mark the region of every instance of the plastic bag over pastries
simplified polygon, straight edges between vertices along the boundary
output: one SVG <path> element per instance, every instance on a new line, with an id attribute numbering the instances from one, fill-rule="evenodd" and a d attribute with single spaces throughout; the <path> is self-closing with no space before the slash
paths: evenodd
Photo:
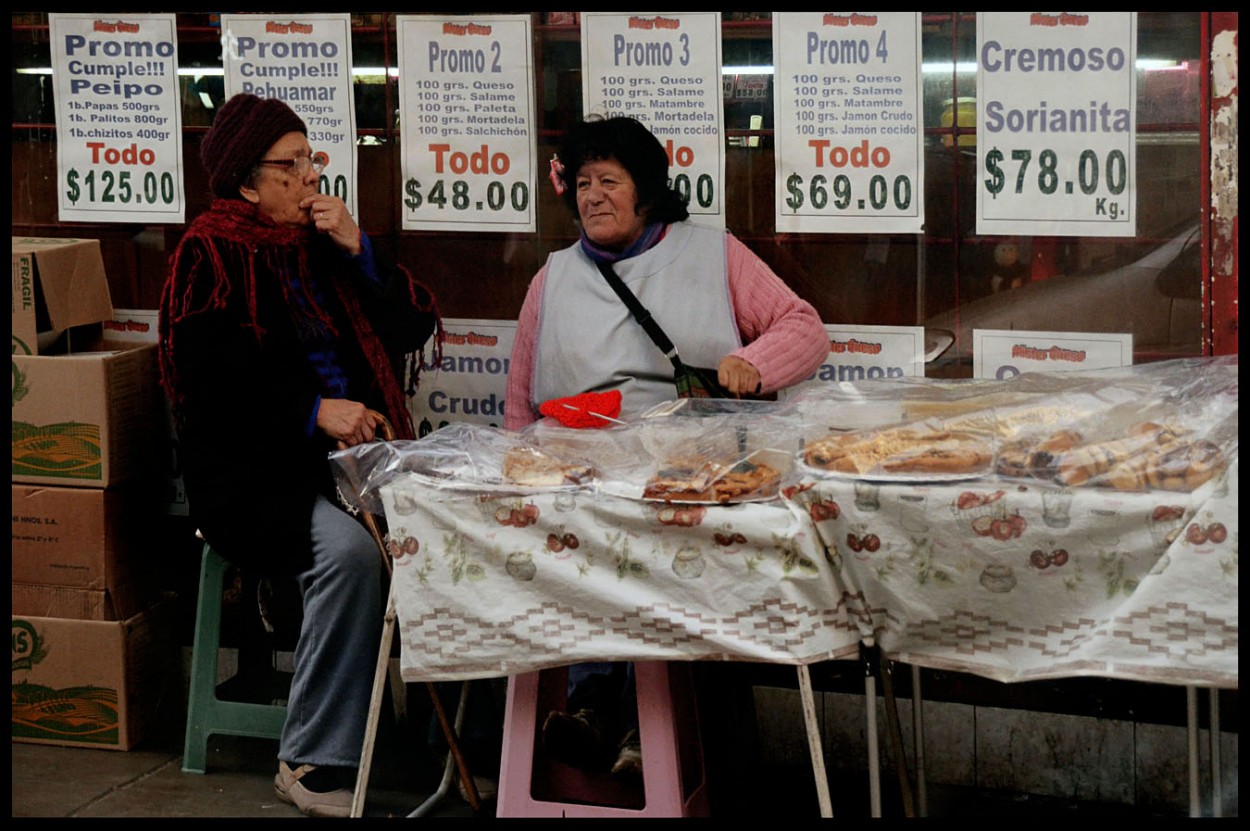
<path id="1" fill-rule="evenodd" d="M 1237 359 L 1231 358 L 1177 360 L 1116 369 L 1054 373 L 1027 373 L 1005 381 L 931 381 L 927 379 L 899 379 L 859 385 L 839 384 L 805 388 L 792 402 L 803 418 L 802 464 L 809 473 L 873 478 L 936 479 L 992 475 L 1011 480 L 1043 481 L 1066 487 L 1091 486 L 1117 489 L 1190 491 L 1222 473 L 1237 448 Z"/>
<path id="2" fill-rule="evenodd" d="M 367 443 L 330 454 L 331 466 L 341 493 L 353 507 L 367 506 L 373 513 L 381 513 L 377 496 L 380 488 L 403 476 L 415 476 L 439 487 L 488 492 L 525 492 L 537 489 L 576 489 L 594 486 L 594 463 L 541 448 L 517 433 L 482 425 L 458 423 L 446 426 L 418 440 Z"/>

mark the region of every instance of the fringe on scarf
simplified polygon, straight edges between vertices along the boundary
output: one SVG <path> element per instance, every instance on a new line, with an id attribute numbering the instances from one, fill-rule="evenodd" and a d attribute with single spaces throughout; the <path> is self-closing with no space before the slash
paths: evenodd
<path id="1" fill-rule="evenodd" d="M 308 274 L 308 230 L 278 226 L 262 218 L 251 204 L 236 200 L 218 200 L 192 223 L 170 260 L 169 275 L 162 293 L 159 337 L 161 382 L 177 417 L 185 403 L 174 357 L 174 325 L 200 314 L 224 310 L 235 292 L 242 291 L 247 315 L 243 324 L 262 343 L 266 333 L 257 313 L 257 258 L 275 275 Z M 383 345 L 345 281 L 332 280 L 359 345 L 381 389 L 388 416 L 399 438 L 414 438 L 415 434 L 405 395 L 416 393 L 421 369 L 434 369 L 441 361 L 445 333 L 434 295 L 404 267 L 399 265 L 414 309 L 434 315 L 433 363 L 426 365 L 424 346 L 405 361 L 408 368 L 402 387 L 395 379 Z M 280 282 L 288 314 L 304 314 L 336 335 L 340 334 L 328 313 L 317 303 L 306 280 L 298 280 L 298 288 L 287 278 Z M 188 240 L 200 240 L 202 246 L 188 246 Z M 212 276 L 211 284 L 201 276 L 206 272 Z"/>

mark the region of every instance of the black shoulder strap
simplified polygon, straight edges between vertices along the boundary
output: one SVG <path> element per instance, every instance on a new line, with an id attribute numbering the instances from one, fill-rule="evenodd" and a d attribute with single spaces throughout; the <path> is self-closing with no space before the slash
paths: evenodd
<path id="1" fill-rule="evenodd" d="M 634 317 L 674 366 L 680 368 L 681 362 L 676 349 L 671 341 L 649 312 L 616 274 L 609 263 L 598 262 L 597 267 L 609 284 L 629 309 Z"/>

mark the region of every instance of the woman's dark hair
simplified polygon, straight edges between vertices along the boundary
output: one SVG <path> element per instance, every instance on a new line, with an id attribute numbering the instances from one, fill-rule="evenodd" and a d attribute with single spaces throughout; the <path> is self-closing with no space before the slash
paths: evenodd
<path id="1" fill-rule="evenodd" d="M 585 163 L 601 160 L 615 159 L 630 173 L 638 192 L 638 211 L 648 210 L 648 220 L 654 222 L 677 222 L 689 217 L 686 200 L 668 186 L 669 161 L 666 151 L 651 131 L 634 118 L 626 116 L 608 118 L 593 118 L 579 123 L 571 128 L 558 155 L 564 171 L 561 175 L 566 187 L 562 198 L 574 217 L 578 217 L 576 180 L 578 172 Z"/>

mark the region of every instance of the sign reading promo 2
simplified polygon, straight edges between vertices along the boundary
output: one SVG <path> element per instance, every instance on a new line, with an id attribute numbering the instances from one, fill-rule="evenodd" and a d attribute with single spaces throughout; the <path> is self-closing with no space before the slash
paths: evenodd
<path id="1" fill-rule="evenodd" d="M 443 18 L 398 15 L 402 189 L 400 195 L 403 230 L 532 232 L 536 230 L 534 95 L 531 24 L 530 15 Z"/>

